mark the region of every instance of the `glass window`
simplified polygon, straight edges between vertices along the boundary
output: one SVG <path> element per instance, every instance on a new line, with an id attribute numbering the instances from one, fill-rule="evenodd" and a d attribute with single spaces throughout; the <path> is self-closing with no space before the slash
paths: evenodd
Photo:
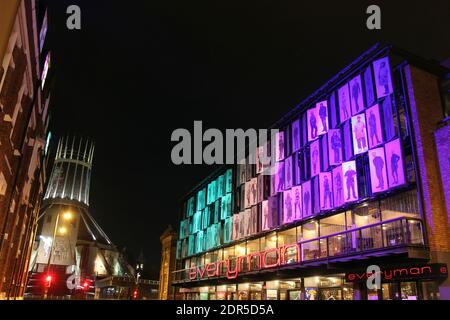
<path id="1" fill-rule="evenodd" d="M 254 240 L 252 240 L 247 242 L 247 255 L 251 253 L 257 253 L 261 251 L 260 248 L 260 240 L 258 239 Z M 251 266 L 252 270 L 258 269 L 261 262 L 260 261 L 260 257 L 257 255 L 252 257 Z M 245 263 L 247 263 L 247 259 L 245 259 Z"/>
<path id="2" fill-rule="evenodd" d="M 266 250 L 272 248 L 276 248 L 277 246 L 277 236 L 276 232 L 273 232 L 268 234 L 265 236 L 266 237 L 261 239 L 261 250 Z"/>
<path id="3" fill-rule="evenodd" d="M 318 222 L 316 221 L 312 221 L 302 225 L 302 230 L 300 238 L 300 241 L 310 240 L 311 239 L 318 238 L 319 235 L 318 230 Z"/>
<path id="4" fill-rule="evenodd" d="M 292 228 L 278 233 L 278 247 L 282 247 L 280 246 L 295 244 L 296 242 L 296 228 Z"/>
<path id="5" fill-rule="evenodd" d="M 339 213 L 341 214 L 334 215 L 320 220 L 320 236 L 324 236 L 345 231 L 346 227 L 345 217 L 345 213 Z"/>
<path id="6" fill-rule="evenodd" d="M 392 197 L 381 200 L 381 208 L 382 218 L 384 221 L 401 217 L 407 217 L 418 218 L 420 217 L 416 190 L 410 190 L 412 191 L 405 192 Z"/>
<path id="7" fill-rule="evenodd" d="M 347 227 L 348 229 L 361 227 L 379 222 L 380 220 L 380 215 L 378 205 L 376 201 L 371 203 L 367 203 L 351 211 L 346 211 L 347 219 Z"/>

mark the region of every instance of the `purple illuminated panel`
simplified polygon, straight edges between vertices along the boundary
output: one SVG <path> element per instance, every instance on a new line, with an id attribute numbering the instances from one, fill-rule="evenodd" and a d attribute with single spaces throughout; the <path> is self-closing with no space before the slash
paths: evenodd
<path id="1" fill-rule="evenodd" d="M 364 104 L 362 90 L 361 77 L 358 75 L 350 81 L 351 102 L 352 112 L 353 115 L 357 114 L 364 109 Z"/>
<path id="2" fill-rule="evenodd" d="M 344 184 L 342 172 L 342 166 L 339 166 L 332 170 L 333 180 L 334 207 L 339 207 L 343 205 L 344 203 Z"/>
<path id="3" fill-rule="evenodd" d="M 320 121 L 319 121 L 316 108 L 312 108 L 307 111 L 308 129 L 308 141 L 312 141 L 318 138 L 318 132 L 319 134 L 318 126 Z"/>
<path id="4" fill-rule="evenodd" d="M 276 136 L 276 160 L 279 161 L 283 160 L 285 156 L 284 153 L 284 133 L 283 131 L 279 131 Z"/>
<path id="5" fill-rule="evenodd" d="M 367 69 L 364 72 L 365 93 L 366 103 L 367 106 L 371 106 L 374 102 L 375 101 L 373 84 L 372 71 L 370 64 Z"/>
<path id="6" fill-rule="evenodd" d="M 359 197 L 357 183 L 357 174 L 356 165 L 355 161 L 343 162 L 342 166 L 344 185 L 344 196 L 345 202 L 350 202 L 358 200 Z"/>
<path id="7" fill-rule="evenodd" d="M 386 169 L 386 163 L 384 151 L 384 147 L 379 147 L 381 148 L 376 148 L 369 151 L 370 174 L 371 178 L 371 183 L 372 193 L 382 192 L 388 189 L 388 185 Z"/>
<path id="8" fill-rule="evenodd" d="M 297 186 L 292 188 L 291 193 L 292 198 L 293 196 L 293 212 L 294 220 L 300 220 L 302 217 L 302 190 L 301 186 Z"/>
<path id="9" fill-rule="evenodd" d="M 282 192 L 284 189 L 284 163 L 283 161 L 281 162 L 277 162 L 275 165 L 275 171 L 276 169 L 275 178 L 275 186 L 276 192 Z"/>
<path id="10" fill-rule="evenodd" d="M 278 217 L 279 207 L 278 200 L 278 196 L 273 196 L 275 197 L 271 197 L 270 196 L 268 205 L 269 207 L 269 224 L 270 228 L 273 228 L 278 226 L 279 225 L 278 221 L 279 221 Z"/>
<path id="11" fill-rule="evenodd" d="M 387 168 L 389 181 L 389 186 L 390 188 L 405 184 L 405 179 L 403 159 L 402 151 L 400 141 L 400 139 L 397 139 L 385 144 L 385 148 L 387 164 Z"/>
<path id="12" fill-rule="evenodd" d="M 277 176 L 275 172 L 274 174 L 270 175 L 270 196 L 272 196 L 276 195 L 277 191 L 277 184 L 276 186 Z M 274 167 L 275 171 L 276 169 L 276 164 Z"/>
<path id="13" fill-rule="evenodd" d="M 303 218 L 305 218 L 311 216 L 312 212 L 311 189 L 311 182 L 310 180 L 302 184 L 302 190 L 303 210 Z"/>
<path id="14" fill-rule="evenodd" d="M 321 135 L 327 133 L 329 127 L 328 112 L 328 102 L 325 100 L 316 104 L 316 114 L 319 117 L 317 122 L 318 134 Z"/>
<path id="15" fill-rule="evenodd" d="M 266 182 L 265 178 L 268 176 L 260 175 L 257 178 L 257 203 L 259 203 L 266 199 L 265 198 L 266 194 L 265 193 Z"/>
<path id="16" fill-rule="evenodd" d="M 375 76 L 375 80 L 377 97 L 380 98 L 388 95 L 393 92 L 392 87 L 391 75 L 390 70 L 390 66 L 388 57 L 383 58 L 373 62 Z"/>
<path id="17" fill-rule="evenodd" d="M 261 231 L 265 231 L 270 229 L 270 225 L 269 206 L 269 202 L 270 201 L 266 200 L 262 202 L 261 207 Z"/>
<path id="18" fill-rule="evenodd" d="M 352 135 L 351 130 L 352 132 L 350 121 L 346 121 L 342 127 L 344 145 L 343 152 L 343 161 L 348 160 L 350 160 L 353 156 L 353 147 Z"/>
<path id="19" fill-rule="evenodd" d="M 300 148 L 300 123 L 299 118 L 292 123 L 292 151 L 294 152 L 299 150 Z"/>
<path id="20" fill-rule="evenodd" d="M 293 199 L 291 190 L 285 190 L 283 194 L 283 203 L 284 207 L 283 208 L 283 224 L 285 224 L 294 221 L 293 204 Z"/>
<path id="21" fill-rule="evenodd" d="M 338 165 L 342 163 L 342 140 L 341 133 L 340 129 L 331 129 L 328 133 L 328 145 L 329 153 L 328 151 L 329 157 L 329 163 L 331 166 L 336 165 Z"/>
<path id="22" fill-rule="evenodd" d="M 338 96 L 340 115 L 340 121 L 341 123 L 345 121 L 350 118 L 351 114 L 350 97 L 349 93 L 348 84 L 346 84 L 338 90 Z"/>
<path id="23" fill-rule="evenodd" d="M 332 185 L 333 183 L 332 176 L 331 172 L 326 172 L 324 173 L 320 173 L 319 177 L 320 181 L 319 183 L 320 185 L 320 206 L 321 210 L 328 210 L 333 208 L 333 198 Z"/>
<path id="24" fill-rule="evenodd" d="M 354 154 L 360 154 L 366 152 L 368 149 L 367 138 L 366 123 L 364 114 L 363 114 L 352 117 L 352 121 L 353 143 Z"/>
<path id="25" fill-rule="evenodd" d="M 301 164 L 301 160 L 300 162 L 301 157 L 301 153 L 297 153 L 297 151 L 293 156 L 293 162 L 295 181 L 294 185 L 299 185 L 301 182 L 301 169 L 302 171 Z"/>
<path id="26" fill-rule="evenodd" d="M 292 187 L 293 183 L 293 173 L 292 156 L 287 158 L 286 159 L 284 163 L 285 163 L 285 179 L 284 190 L 289 189 Z"/>
<path id="27" fill-rule="evenodd" d="M 379 107 L 377 104 L 370 108 L 366 110 L 366 115 L 368 134 L 369 140 L 368 138 L 369 148 L 371 149 L 379 145 L 383 142 L 383 138 L 380 117 Z"/>
<path id="28" fill-rule="evenodd" d="M 310 146 L 310 157 L 311 173 L 311 177 L 313 177 L 319 174 L 320 170 L 320 158 L 319 141 L 314 141 Z"/>

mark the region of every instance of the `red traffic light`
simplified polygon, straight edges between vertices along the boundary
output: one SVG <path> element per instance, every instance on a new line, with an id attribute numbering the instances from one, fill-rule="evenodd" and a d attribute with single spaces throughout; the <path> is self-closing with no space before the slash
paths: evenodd
<path id="1" fill-rule="evenodd" d="M 44 279 L 44 283 L 46 287 L 50 287 L 51 285 L 52 279 L 53 279 L 52 275 L 48 274 L 47 274 Z"/>
<path id="2" fill-rule="evenodd" d="M 138 295 L 138 291 L 136 288 L 133 293 L 133 298 L 136 299 L 137 299 Z"/>

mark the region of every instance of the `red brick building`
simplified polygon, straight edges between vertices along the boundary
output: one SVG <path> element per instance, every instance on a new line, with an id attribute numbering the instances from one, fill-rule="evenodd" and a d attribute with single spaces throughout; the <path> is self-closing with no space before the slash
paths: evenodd
<path id="1" fill-rule="evenodd" d="M 23 297 L 33 240 L 35 235 L 37 219 L 46 177 L 45 164 L 46 129 L 48 122 L 48 99 L 45 99 L 41 89 L 42 72 L 38 39 L 39 32 L 35 0 L 1 0 L 0 5 L 0 141 L 0 299 L 14 299 Z"/>

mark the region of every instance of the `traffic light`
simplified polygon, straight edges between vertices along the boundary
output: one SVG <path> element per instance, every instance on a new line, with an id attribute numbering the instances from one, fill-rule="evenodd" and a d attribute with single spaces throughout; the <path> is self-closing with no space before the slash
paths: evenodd
<path id="1" fill-rule="evenodd" d="M 133 298 L 135 301 L 138 297 L 138 289 L 136 288 L 133 293 Z"/>
<path id="2" fill-rule="evenodd" d="M 44 283 L 45 287 L 49 288 L 51 285 L 53 278 L 51 274 L 47 274 L 44 279 Z"/>

